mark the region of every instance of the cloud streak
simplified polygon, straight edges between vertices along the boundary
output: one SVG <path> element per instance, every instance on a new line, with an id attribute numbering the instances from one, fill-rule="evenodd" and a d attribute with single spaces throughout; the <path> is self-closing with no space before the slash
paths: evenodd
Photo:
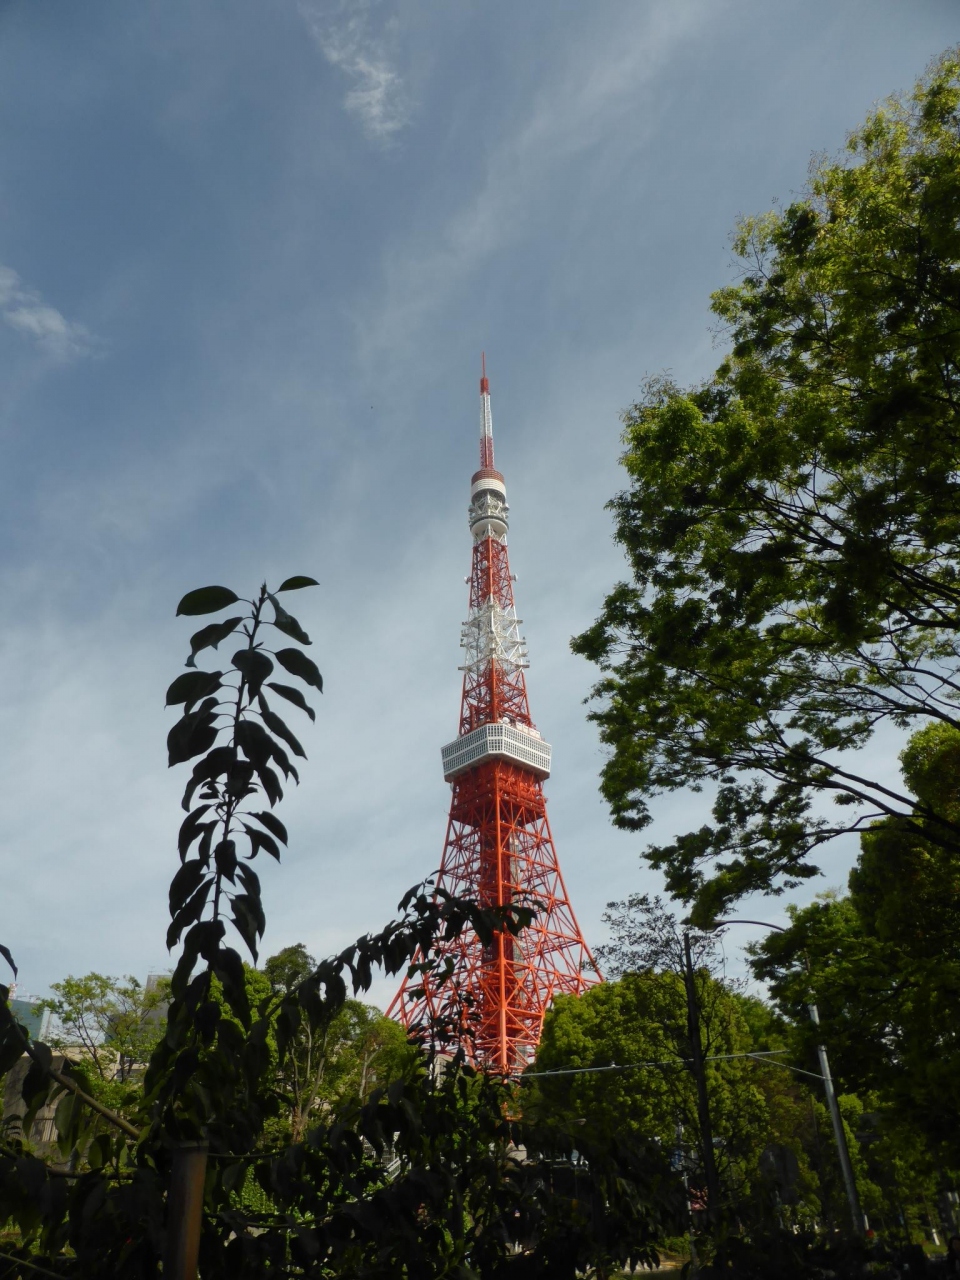
<path id="1" fill-rule="evenodd" d="M 67 320 L 61 312 L 44 301 L 38 292 L 25 286 L 17 272 L 0 264 L 0 316 L 9 327 L 35 341 L 39 347 L 57 360 L 65 361 L 93 353 L 96 347 L 96 341 L 91 333 L 81 324 Z"/>
<path id="2" fill-rule="evenodd" d="M 344 108 L 356 118 L 369 138 L 382 144 L 390 141 L 408 122 L 410 115 L 410 100 L 406 85 L 396 68 L 393 48 L 396 37 L 396 21 L 391 20 L 377 28 L 374 4 L 367 0 L 344 0 L 331 15 L 329 5 L 322 5 L 313 0 L 300 0 L 298 8 L 310 32 L 328 63 L 339 70 L 351 84 L 344 98 Z"/>
<path id="3" fill-rule="evenodd" d="M 436 224 L 417 225 L 412 236 L 395 241 L 384 256 L 383 278 L 374 295 L 355 311 L 361 360 L 368 369 L 382 363 L 387 354 L 403 367 L 402 355 L 423 342 L 423 329 L 458 295 L 464 293 L 472 276 L 496 255 L 514 247 L 551 216 L 548 205 L 562 193 L 567 208 L 583 197 L 592 209 L 592 195 L 581 197 L 568 184 L 571 170 L 586 175 L 605 162 L 624 168 L 657 130 L 654 89 L 678 48 L 708 21 L 719 7 L 704 0 L 658 0 L 642 10 L 625 9 L 617 21 L 595 30 L 589 20 L 582 25 L 582 39 L 573 41 L 531 81 L 523 117 L 514 117 L 487 152 L 484 179 Z"/>

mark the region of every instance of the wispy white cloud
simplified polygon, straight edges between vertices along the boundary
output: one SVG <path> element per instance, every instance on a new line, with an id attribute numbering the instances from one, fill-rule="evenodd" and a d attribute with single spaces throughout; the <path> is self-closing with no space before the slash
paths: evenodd
<path id="1" fill-rule="evenodd" d="M 402 368 L 402 352 L 423 341 L 422 327 L 467 288 L 470 277 L 497 253 L 524 239 L 555 195 L 559 183 L 566 184 L 565 200 L 572 205 L 579 197 L 566 181 L 573 167 L 585 173 L 590 165 L 625 167 L 656 131 L 658 116 L 653 91 L 678 48 L 724 8 L 711 0 L 656 0 L 644 7 L 625 6 L 617 21 L 597 26 L 585 20 L 581 39 L 569 42 L 547 67 L 531 78 L 525 104 L 487 150 L 483 182 L 446 214 L 443 224 L 417 227 L 413 236 L 395 240 L 384 258 L 383 282 L 356 315 L 360 357 L 371 365 L 382 362 L 385 351 L 393 354 Z M 590 208 L 590 182 L 583 183 Z"/>
<path id="2" fill-rule="evenodd" d="M 389 142 L 409 121 L 411 103 L 407 85 L 396 67 L 396 47 L 397 25 L 395 20 L 380 21 L 377 0 L 343 0 L 337 5 L 310 0 L 299 0 L 298 8 L 311 34 L 328 62 L 342 72 L 351 84 L 343 100 L 346 110 L 356 117 L 369 137 L 381 143 Z"/>
<path id="3" fill-rule="evenodd" d="M 42 349 L 59 360 L 67 360 L 92 353 L 97 345 L 95 338 L 83 325 L 67 320 L 61 312 L 44 301 L 38 292 L 25 286 L 17 272 L 0 264 L 0 316 L 9 327 L 35 340 Z"/>

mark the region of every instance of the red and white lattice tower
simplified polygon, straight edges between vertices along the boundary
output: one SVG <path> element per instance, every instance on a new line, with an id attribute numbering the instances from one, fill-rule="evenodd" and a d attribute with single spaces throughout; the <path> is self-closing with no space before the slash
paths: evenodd
<path id="1" fill-rule="evenodd" d="M 438 884 L 446 890 L 486 906 L 504 906 L 522 895 L 542 904 L 532 925 L 517 937 L 499 933 L 487 947 L 471 932 L 441 946 L 441 955 L 454 963 L 453 979 L 437 987 L 417 976 L 405 981 L 388 1011 L 410 1029 L 428 1037 L 431 1026 L 449 1022 L 457 1009 L 467 1008 L 470 1034 L 464 1048 L 476 1063 L 507 1074 L 528 1064 L 538 1044 L 545 1013 L 557 993 L 578 994 L 601 978 L 572 910 L 560 871 L 547 817 L 543 783 L 550 773 L 551 750 L 531 721 L 525 681 L 526 649 L 516 612 L 507 548 L 508 509 L 503 476 L 495 469 L 489 386 L 484 364 L 481 385 L 480 469 L 473 475 L 468 515 L 473 544 L 469 613 L 460 637 L 465 656 L 459 737 L 442 749 L 444 779 L 452 784 L 452 800 Z"/>

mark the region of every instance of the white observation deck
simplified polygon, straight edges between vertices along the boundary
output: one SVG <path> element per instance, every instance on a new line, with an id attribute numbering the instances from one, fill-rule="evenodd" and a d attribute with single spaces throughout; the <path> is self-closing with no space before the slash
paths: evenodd
<path id="1" fill-rule="evenodd" d="M 444 780 L 450 782 L 459 775 L 490 759 L 501 759 L 521 765 L 543 780 L 549 776 L 551 767 L 551 747 L 541 737 L 538 731 L 527 726 L 506 721 L 485 724 L 445 745 L 441 750 Z"/>

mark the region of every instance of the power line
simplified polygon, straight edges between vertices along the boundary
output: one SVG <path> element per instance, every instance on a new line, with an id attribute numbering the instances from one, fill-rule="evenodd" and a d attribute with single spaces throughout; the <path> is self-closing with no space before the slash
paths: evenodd
<path id="1" fill-rule="evenodd" d="M 783 1067 L 796 1073 L 808 1076 L 823 1083 L 823 1075 L 820 1073 L 814 1073 L 787 1063 L 779 1062 L 770 1062 L 769 1065 L 775 1065 Z M 750 1054 L 751 1057 L 758 1057 L 758 1055 Z"/>
<path id="2" fill-rule="evenodd" d="M 590 1067 L 566 1068 L 537 1072 L 527 1072 L 511 1078 L 523 1080 L 555 1076 L 594 1073 L 612 1073 L 689 1063 L 693 1060 L 689 1058 L 676 1057 L 668 1060 L 655 1060 L 630 1064 L 614 1064 Z M 788 1050 L 771 1050 L 706 1056 L 703 1061 L 720 1061 L 744 1058 L 755 1058 L 761 1060 L 767 1057 L 786 1053 Z"/>

